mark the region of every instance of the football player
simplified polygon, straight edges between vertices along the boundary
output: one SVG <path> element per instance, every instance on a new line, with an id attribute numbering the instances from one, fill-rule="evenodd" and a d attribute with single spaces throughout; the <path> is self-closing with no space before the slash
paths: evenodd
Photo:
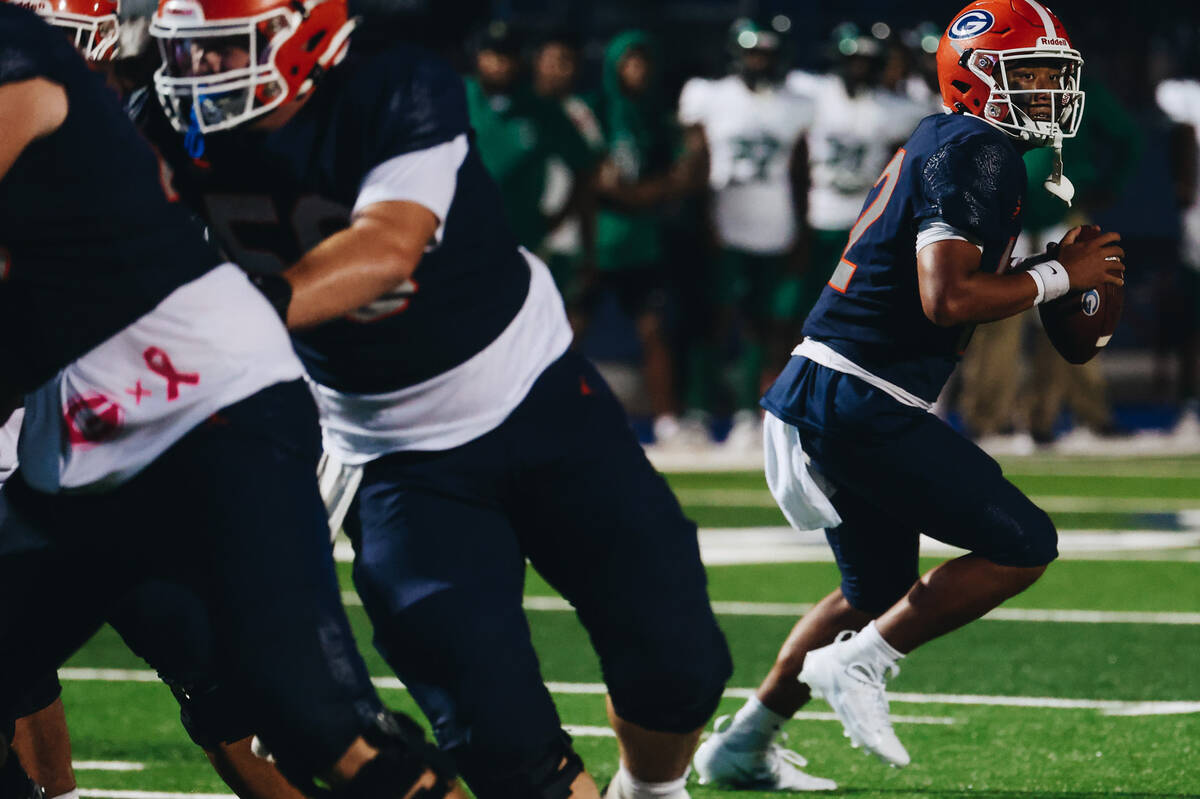
<path id="1" fill-rule="evenodd" d="M 804 255 L 808 173 L 804 134 L 813 121 L 813 104 L 785 86 L 786 54 L 781 29 L 740 18 L 730 28 L 730 46 L 733 63 L 731 74 L 717 80 L 694 78 L 683 86 L 677 114 L 685 129 L 685 157 L 706 169 L 701 180 L 711 192 L 711 220 L 719 250 L 714 287 L 720 319 L 714 341 L 723 343 L 737 316 L 742 316 L 742 358 L 733 394 L 735 417 L 726 445 L 736 449 L 757 448 L 761 442 L 761 413 L 756 403 L 765 381 L 775 378 L 786 359 L 793 335 L 787 324 L 796 317 L 800 271 Z M 774 21 L 786 32 L 782 16 Z"/>
<path id="2" fill-rule="evenodd" d="M 306 364 L 321 412 L 326 451 L 345 464 L 362 467 L 361 484 L 344 524 L 356 549 L 354 580 L 374 625 L 376 646 L 410 690 L 478 797 L 597 796 L 597 791 L 564 731 L 539 670 L 521 603 L 526 558 L 574 604 L 600 655 L 622 758 L 609 797 L 685 797 L 684 776 L 700 730 L 715 707 L 732 665 L 709 605 L 694 527 L 643 455 L 616 400 L 595 370 L 569 348 L 572 333 L 547 268 L 516 245 L 498 192 L 471 140 L 462 81 L 445 63 L 403 45 L 372 53 L 351 49 L 345 0 L 321 0 L 300 8 L 287 0 L 163 0 L 151 23 L 165 58 L 155 82 L 166 118 L 146 128 L 173 167 L 177 190 L 209 223 L 221 245 L 263 276 Z M 410 635 L 425 643 L 419 654 L 404 643 Z"/>
<path id="3" fill-rule="evenodd" d="M 327 545 L 324 512 L 312 475 L 319 448 L 312 431 L 316 417 L 281 322 L 259 290 L 204 239 L 185 211 L 167 200 L 156 159 L 106 88 L 65 39 L 26 9 L 0 4 L 0 234 L 4 265 L 0 288 L 0 339 L 21 344 L 0 349 L 0 408 L 25 395 L 18 470 L 4 486 L 9 510 L 49 537 L 50 546 L 0 558 L 0 648 L 23 654 L 0 661 L 0 758 L 8 759 L 11 725 L 33 681 L 53 669 L 95 631 L 125 587 L 151 574 L 184 583 L 212 604 L 223 668 L 245 711 L 291 778 L 306 786 L 319 777 L 338 795 L 461 796 L 445 769 L 412 731 L 382 713 L 346 622 Z M 38 591 L 51 574 L 60 591 Z"/>
<path id="4" fill-rule="evenodd" d="M 758 692 L 697 752 L 696 765 L 703 781 L 779 783 L 776 774 L 789 768 L 774 742 L 780 726 L 814 694 L 827 699 L 851 740 L 895 767 L 911 762 L 890 724 L 885 687 L 899 660 L 922 644 L 974 620 L 1033 583 L 1056 556 L 1056 531 L 1048 516 L 1006 480 L 994 460 L 927 411 L 953 369 L 974 324 L 1009 316 L 1076 289 L 1123 283 L 1122 250 L 1115 232 L 1077 243 L 1078 228 L 1068 233 L 1045 261 L 1025 271 L 1009 271 L 1011 249 L 1019 232 L 1026 175 L 1020 153 L 1032 147 L 1053 147 L 1076 132 L 1083 108 L 1078 83 L 1082 61 L 1059 21 L 1036 0 L 977 0 L 953 18 L 938 47 L 939 80 L 946 114 L 927 117 L 888 163 L 869 194 L 836 270 L 804 327 L 804 338 L 784 372 L 765 395 L 767 481 L 787 519 L 798 529 L 824 528 L 843 581 L 795 625 Z M 918 577 L 919 531 L 970 552 Z M 1068 199 L 1071 191 L 1058 160 L 1045 188 Z"/>

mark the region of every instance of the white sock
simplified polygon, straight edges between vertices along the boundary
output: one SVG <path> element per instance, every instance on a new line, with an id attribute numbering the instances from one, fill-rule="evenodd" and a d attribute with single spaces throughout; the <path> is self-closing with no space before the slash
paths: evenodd
<path id="1" fill-rule="evenodd" d="M 687 773 L 678 779 L 665 782 L 650 782 L 638 780 L 628 770 L 622 761 L 618 771 L 605 795 L 605 799 L 688 799 L 686 788 Z"/>
<path id="2" fill-rule="evenodd" d="M 80 799 L 78 788 L 74 788 L 69 791 L 50 798 L 53 799 Z"/>
<path id="3" fill-rule="evenodd" d="M 744 751 L 765 750 L 777 735 L 782 725 L 788 719 L 765 706 L 756 696 L 752 696 L 736 713 L 726 733 L 729 737 L 731 748 Z"/>
<path id="4" fill-rule="evenodd" d="M 875 621 L 870 621 L 852 640 L 856 645 L 857 651 L 868 654 L 872 659 L 884 665 L 891 665 L 905 656 L 891 646 L 882 636 L 875 625 Z"/>

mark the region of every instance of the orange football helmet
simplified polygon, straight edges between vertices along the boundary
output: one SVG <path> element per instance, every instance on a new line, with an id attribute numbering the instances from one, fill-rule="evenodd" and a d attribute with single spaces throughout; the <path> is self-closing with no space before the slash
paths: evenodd
<path id="1" fill-rule="evenodd" d="M 53 26 L 64 30 L 71 38 L 77 50 L 89 61 L 106 61 L 114 59 L 118 55 L 119 33 L 120 24 L 118 18 L 119 3 L 115 0 L 11 0 L 13 4 L 23 6 L 31 9 Z"/>
<path id="2" fill-rule="evenodd" d="M 154 76 L 155 88 L 173 125 L 182 132 L 192 128 L 202 133 L 234 127 L 259 118 L 287 102 L 309 93 L 322 74 L 345 58 L 356 21 L 349 19 L 345 0 L 161 0 L 150 24 L 150 34 L 159 41 L 163 63 Z"/>
<path id="3" fill-rule="evenodd" d="M 975 115 L 1011 136 L 1041 146 L 1060 146 L 1062 139 L 1075 136 L 1082 117 L 1084 94 L 1079 87 L 1083 61 L 1057 17 L 1037 0 L 976 0 L 956 15 L 941 38 L 937 52 L 937 72 L 943 104 L 949 112 Z M 1057 65 L 1061 70 L 1058 89 L 1010 89 L 1009 73 L 1016 65 L 1032 63 Z M 1035 95 L 1050 95 L 1052 106 L 1047 119 L 1035 119 L 1026 111 Z"/>

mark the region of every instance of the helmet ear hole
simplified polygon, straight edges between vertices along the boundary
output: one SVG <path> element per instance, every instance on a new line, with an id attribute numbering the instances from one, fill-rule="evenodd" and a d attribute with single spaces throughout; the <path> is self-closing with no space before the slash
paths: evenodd
<path id="1" fill-rule="evenodd" d="M 950 83 L 960 92 L 967 93 L 971 88 L 970 84 L 960 80 L 954 80 Z"/>
<path id="2" fill-rule="evenodd" d="M 327 32 L 325 30 L 321 30 L 308 40 L 304 48 L 309 52 L 311 52 L 315 50 L 325 38 Z"/>

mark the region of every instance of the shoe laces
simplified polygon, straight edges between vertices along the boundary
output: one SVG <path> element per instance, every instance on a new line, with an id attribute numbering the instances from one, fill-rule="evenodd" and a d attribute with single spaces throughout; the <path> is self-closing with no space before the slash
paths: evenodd
<path id="1" fill-rule="evenodd" d="M 856 661 L 846 665 L 846 672 L 860 687 L 852 692 L 856 702 L 866 706 L 867 713 L 865 717 L 873 722 L 872 726 L 877 732 L 892 731 L 889 716 L 890 709 L 886 693 L 886 680 L 899 675 L 899 667 L 894 663 L 884 665 L 872 664 L 862 661 Z"/>
<path id="2" fill-rule="evenodd" d="M 784 766 L 790 766 L 798 770 L 804 768 L 808 761 L 799 753 L 776 744 L 772 744 L 767 751 L 766 760 L 771 773 L 777 777 L 781 776 Z"/>

